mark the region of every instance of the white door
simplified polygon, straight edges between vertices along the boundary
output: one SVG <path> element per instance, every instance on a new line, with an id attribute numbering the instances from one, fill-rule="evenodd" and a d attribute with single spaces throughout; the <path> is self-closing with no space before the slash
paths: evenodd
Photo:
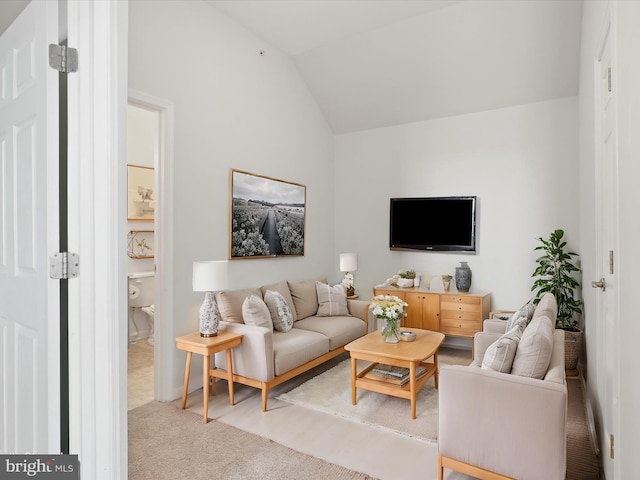
<path id="1" fill-rule="evenodd" d="M 619 330 L 617 268 L 616 260 L 618 240 L 617 180 L 618 176 L 617 157 L 616 99 L 613 81 L 611 38 L 610 30 L 608 28 L 601 44 L 601 51 L 598 57 L 596 90 L 597 100 L 596 118 L 599 124 L 597 136 L 596 181 L 597 240 L 596 244 L 598 257 L 597 268 L 598 279 L 592 280 L 600 282 L 593 285 L 601 290 L 596 296 L 597 316 L 595 323 L 597 327 L 597 361 L 601 368 L 597 381 L 600 397 L 603 401 L 601 411 L 603 424 L 601 430 L 601 446 L 603 462 L 606 478 L 616 479 L 612 451 L 612 437 L 618 430 L 617 416 L 619 397 L 618 365 L 619 361 Z"/>
<path id="2" fill-rule="evenodd" d="M 48 256 L 58 250 L 59 235 L 58 212 L 58 73 L 48 66 L 48 43 L 58 43 L 57 1 L 49 1 L 32 1 L 0 39 L 0 187 L 0 422 L 3 426 L 0 438 L 0 450 L 4 453 L 60 453 L 60 377 L 59 322 L 60 314 L 59 281 L 48 279 Z"/>

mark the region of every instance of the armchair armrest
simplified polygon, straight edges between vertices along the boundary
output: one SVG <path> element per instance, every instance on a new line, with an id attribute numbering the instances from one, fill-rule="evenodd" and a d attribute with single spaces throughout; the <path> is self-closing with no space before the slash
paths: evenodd
<path id="1" fill-rule="evenodd" d="M 493 343 L 499 338 L 500 338 L 501 334 L 497 333 L 477 332 L 474 336 L 474 346 L 473 350 L 474 358 L 473 365 L 481 366 L 485 353 L 489 346 Z"/>
<path id="2" fill-rule="evenodd" d="M 490 318 L 484 320 L 483 325 L 483 332 L 496 333 L 503 334 L 505 333 L 507 321 L 496 319 Z"/>
<path id="3" fill-rule="evenodd" d="M 267 382 L 274 378 L 274 373 L 273 332 L 269 329 L 264 327 L 221 321 L 219 327 L 220 330 L 229 331 L 243 334 L 242 344 L 232 349 L 233 373 L 257 380 Z M 226 370 L 226 358 L 224 352 L 220 352 L 215 355 L 215 365 Z"/>
<path id="4" fill-rule="evenodd" d="M 560 480 L 565 478 L 566 454 L 566 419 L 567 387 L 563 384 L 500 373 L 471 366 L 444 366 L 440 368 L 439 387 L 439 450 L 442 455 L 507 476 L 520 479 Z"/>

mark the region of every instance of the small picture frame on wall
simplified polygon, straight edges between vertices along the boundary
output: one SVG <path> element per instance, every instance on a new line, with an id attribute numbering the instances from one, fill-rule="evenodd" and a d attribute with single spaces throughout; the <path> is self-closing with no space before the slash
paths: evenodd
<path id="1" fill-rule="evenodd" d="M 230 169 L 230 222 L 229 259 L 242 259 L 304 255 L 305 237 L 306 186 L 295 183 L 233 169 Z"/>
<path id="2" fill-rule="evenodd" d="M 127 170 L 128 202 L 127 200 L 128 221 L 154 222 L 154 217 L 155 202 L 154 193 L 154 169 L 151 167 L 132 165 L 128 165 Z"/>
<path id="3" fill-rule="evenodd" d="M 143 258 L 154 258 L 154 230 L 133 230 L 128 233 L 128 242 L 127 253 L 130 258 L 142 259 Z"/>

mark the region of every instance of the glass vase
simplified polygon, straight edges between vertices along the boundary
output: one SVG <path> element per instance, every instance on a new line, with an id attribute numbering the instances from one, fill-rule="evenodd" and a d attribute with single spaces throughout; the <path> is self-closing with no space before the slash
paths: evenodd
<path id="1" fill-rule="evenodd" d="M 398 343 L 400 340 L 399 319 L 385 319 L 385 324 L 383 328 L 381 333 L 383 338 L 386 343 Z"/>

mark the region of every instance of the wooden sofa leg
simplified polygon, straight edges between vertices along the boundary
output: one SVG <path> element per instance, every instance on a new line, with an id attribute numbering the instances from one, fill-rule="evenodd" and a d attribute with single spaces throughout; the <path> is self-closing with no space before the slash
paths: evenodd
<path id="1" fill-rule="evenodd" d="M 444 476 L 444 467 L 442 461 L 442 455 L 440 454 L 438 454 L 438 480 L 443 480 Z"/>
<path id="2" fill-rule="evenodd" d="M 267 385 L 263 383 L 262 388 L 262 411 L 266 413 L 267 407 L 268 393 L 269 389 L 268 385 Z"/>

